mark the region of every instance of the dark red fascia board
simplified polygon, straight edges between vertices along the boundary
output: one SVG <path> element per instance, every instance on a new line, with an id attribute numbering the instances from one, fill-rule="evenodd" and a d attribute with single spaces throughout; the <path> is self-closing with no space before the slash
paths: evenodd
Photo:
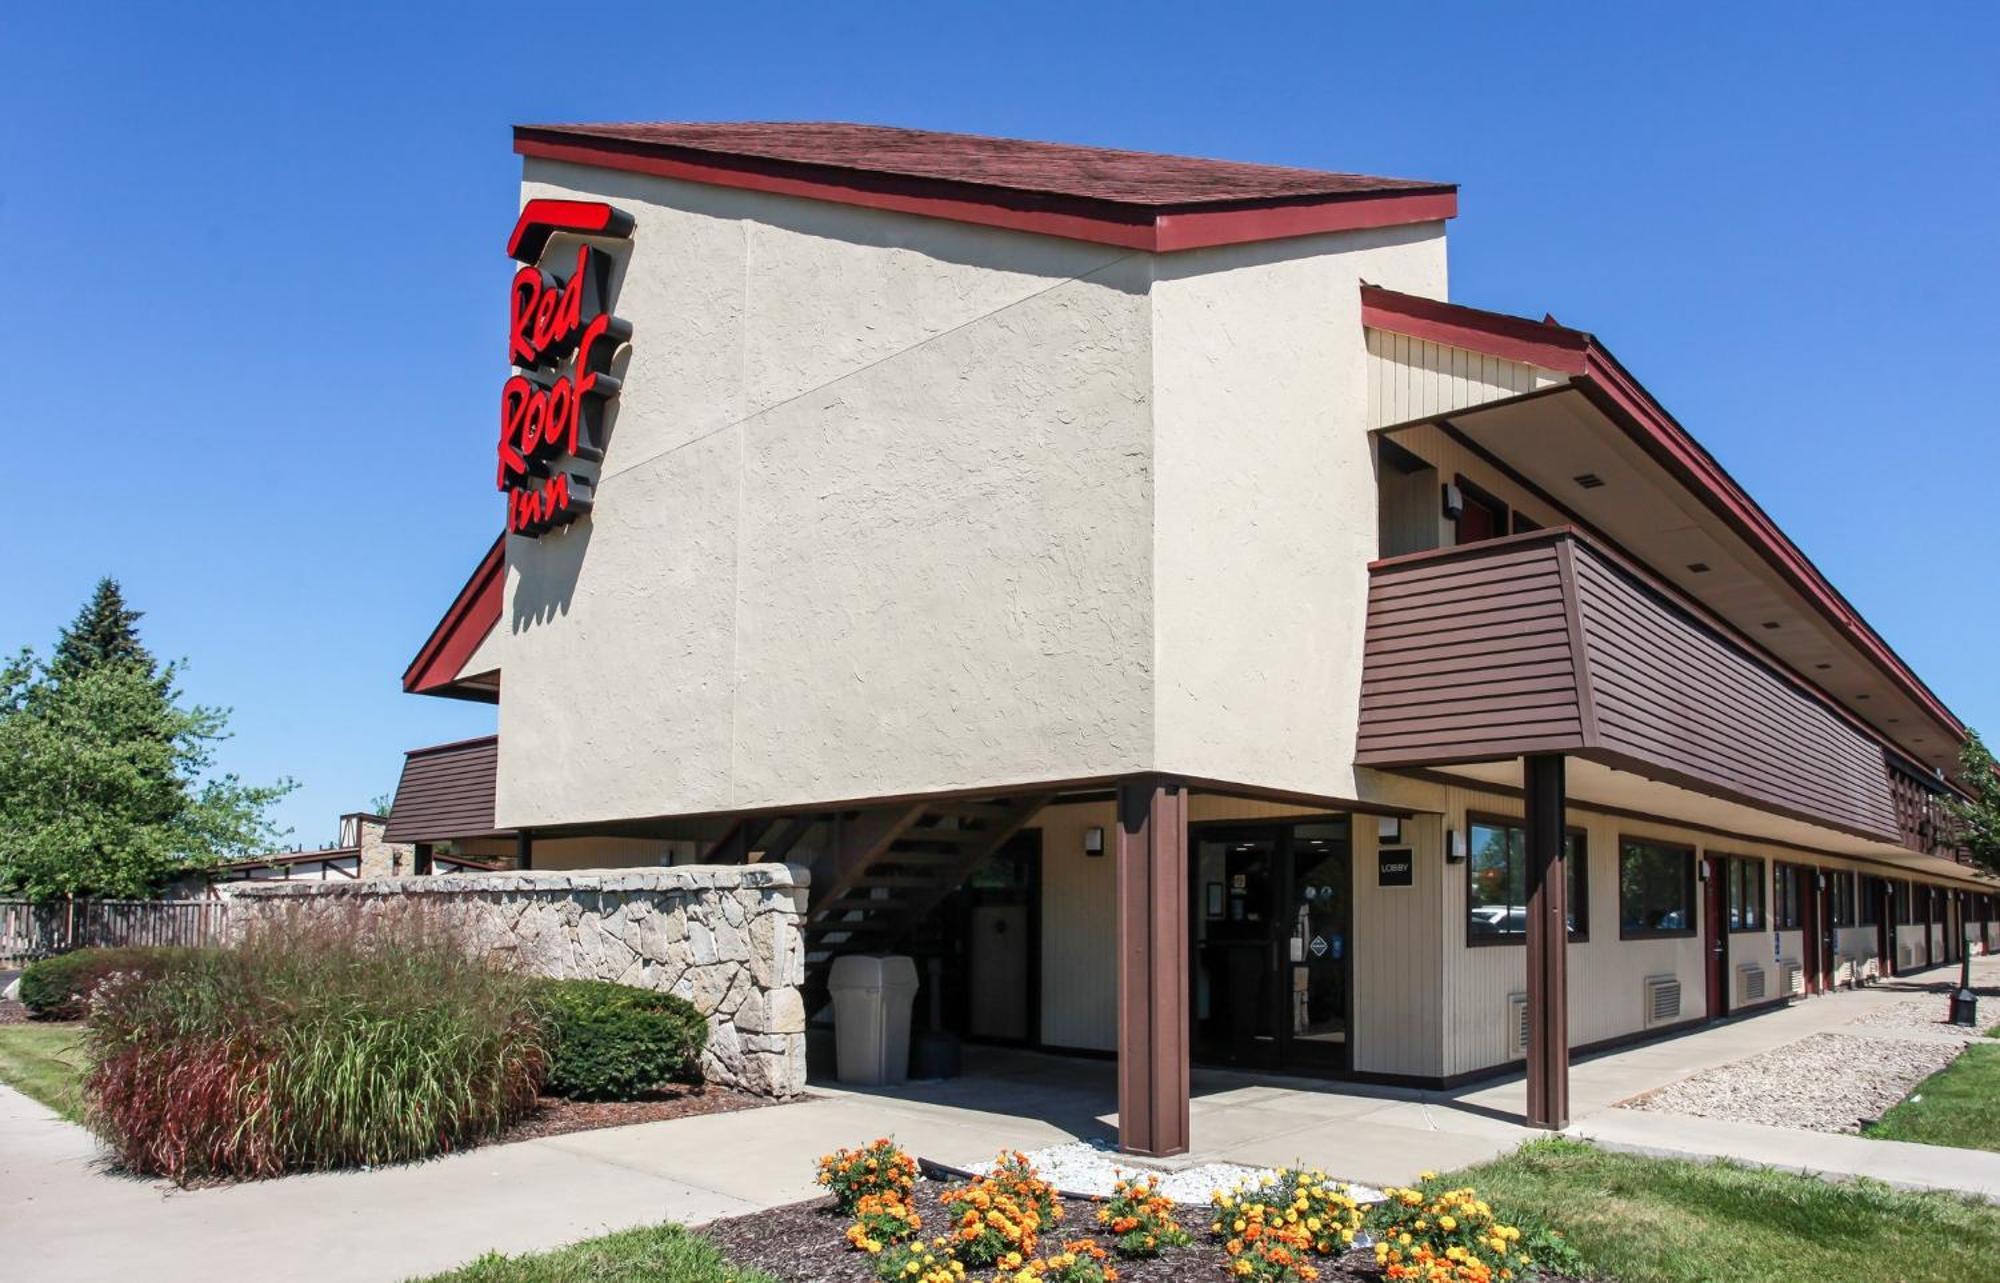
<path id="1" fill-rule="evenodd" d="M 1590 400 L 1740 535 L 1871 661 L 1961 741 L 1967 729 L 1721 465 L 1687 432 L 1593 335 L 1548 321 L 1540 322 L 1364 285 L 1362 289 L 1363 325 L 1534 365 L 1568 375 Z"/>
<path id="2" fill-rule="evenodd" d="M 456 751 L 497 744 L 498 737 L 497 733 L 413 748 L 405 751 L 406 759 Z"/>
<path id="3" fill-rule="evenodd" d="M 950 220 L 1159 253 L 1443 220 L 1457 216 L 1457 191 L 1454 185 L 1373 193 L 1270 198 L 1188 206 L 1146 206 L 903 175 L 879 174 L 758 157 L 730 156 L 666 144 L 581 136 L 521 125 L 515 129 L 515 151 L 522 156 Z"/>
<path id="4" fill-rule="evenodd" d="M 497 698 L 490 692 L 453 686 L 460 670 L 501 617 L 505 578 L 504 535 L 497 537 L 402 676 L 404 692 L 430 694 L 492 702 Z"/>

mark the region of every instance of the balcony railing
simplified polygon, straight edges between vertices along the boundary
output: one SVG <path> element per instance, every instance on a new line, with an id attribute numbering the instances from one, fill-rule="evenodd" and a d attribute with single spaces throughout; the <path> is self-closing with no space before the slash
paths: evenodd
<path id="1" fill-rule="evenodd" d="M 1462 764 L 1551 751 L 1586 758 L 1665 782 L 1877 840 L 1903 842 L 1884 746 L 1800 679 L 1759 655 L 1684 596 L 1573 529 L 1558 528 L 1384 560 L 1372 566 L 1358 761 L 1380 767 Z"/>

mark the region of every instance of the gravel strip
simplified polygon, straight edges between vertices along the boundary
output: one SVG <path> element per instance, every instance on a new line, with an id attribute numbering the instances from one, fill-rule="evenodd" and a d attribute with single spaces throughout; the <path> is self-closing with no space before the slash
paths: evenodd
<path id="1" fill-rule="evenodd" d="M 1213 1191 L 1234 1187 L 1243 1179 L 1274 1174 L 1275 1169 L 1228 1163 L 1210 1163 L 1178 1170 L 1163 1170 L 1117 1162 L 1111 1152 L 1080 1141 L 1029 1152 L 1026 1156 L 1045 1180 L 1067 1195 L 1108 1196 L 1120 1178 L 1149 1176 L 1155 1178 L 1161 1192 L 1179 1204 L 1206 1207 Z M 1348 1184 L 1349 1194 L 1363 1204 L 1382 1200 L 1382 1191 L 1360 1184 Z M 992 1164 L 979 1164 L 970 1170 L 980 1173 L 990 1169 Z"/>
<path id="2" fill-rule="evenodd" d="M 1908 1033 L 1914 1036 L 1935 1038 L 1940 1037 L 1960 1042 L 1976 1041 L 1984 1036 L 1981 1028 L 1959 1026 L 1948 1023 L 1949 999 L 1941 995 L 1876 1006 L 1849 1023 L 1882 1034 Z"/>
<path id="3" fill-rule="evenodd" d="M 1707 1070 L 1624 1103 L 1625 1108 L 1830 1132 L 1853 1133 L 1903 1098 L 1918 1082 L 1948 1065 L 1962 1051 L 1963 1041 L 1919 1035 L 1908 1039 L 1821 1033 L 1744 1060 Z"/>

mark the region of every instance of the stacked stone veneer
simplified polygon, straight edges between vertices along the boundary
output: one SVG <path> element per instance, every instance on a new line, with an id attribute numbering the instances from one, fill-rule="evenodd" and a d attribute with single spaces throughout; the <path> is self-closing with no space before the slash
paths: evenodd
<path id="1" fill-rule="evenodd" d="M 689 999 L 710 1022 L 704 1069 L 708 1081 L 771 1097 L 795 1096 L 805 1086 L 804 1013 L 799 987 L 804 979 L 803 919 L 810 874 L 798 865 L 762 864 L 557 873 L 526 872 L 376 879 L 339 883 L 249 882 L 231 885 L 230 930 L 239 934 L 258 918 L 305 912 L 381 912 L 393 906 L 420 905 L 467 931 L 477 945 L 499 952 L 530 973 L 555 977 L 601 979 L 673 993 Z"/>

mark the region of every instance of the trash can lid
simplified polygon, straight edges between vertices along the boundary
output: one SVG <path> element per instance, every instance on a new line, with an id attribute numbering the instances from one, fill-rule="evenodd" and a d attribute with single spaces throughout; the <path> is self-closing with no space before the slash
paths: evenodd
<path id="1" fill-rule="evenodd" d="M 835 958 L 828 979 L 829 990 L 882 989 L 913 992 L 918 986 L 917 974 L 913 959 L 905 955 L 847 954 Z"/>

